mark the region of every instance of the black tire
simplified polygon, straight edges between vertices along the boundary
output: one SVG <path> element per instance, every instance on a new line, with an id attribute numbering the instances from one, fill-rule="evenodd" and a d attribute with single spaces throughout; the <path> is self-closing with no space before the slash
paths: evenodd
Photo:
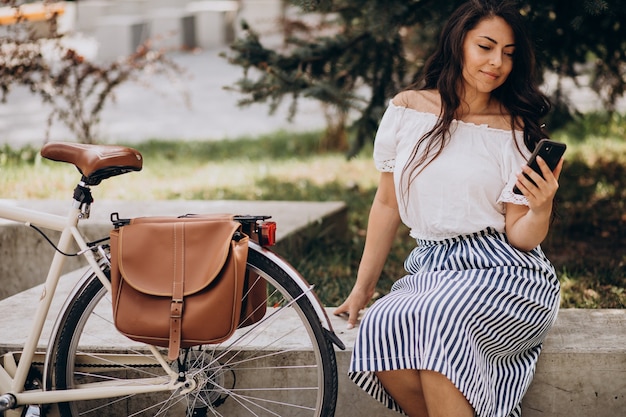
<path id="1" fill-rule="evenodd" d="M 197 387 L 183 396 L 169 389 L 163 392 L 58 404 L 62 417 L 109 415 L 124 416 L 271 416 L 326 417 L 334 415 L 337 393 L 337 370 L 335 352 L 309 300 L 303 296 L 303 291 L 282 268 L 259 251 L 249 250 L 248 270 L 264 278 L 268 286 L 268 302 L 267 313 L 261 322 L 238 330 L 230 339 L 222 344 L 202 346 L 181 352 L 180 360 L 186 361 L 190 374 L 194 374 Z M 85 383 L 101 382 L 103 386 L 111 382 L 137 383 L 138 378 L 162 378 L 164 384 L 172 380 L 154 358 L 146 346 L 129 340 L 116 331 L 110 317 L 111 305 L 110 296 L 94 274 L 68 305 L 57 328 L 51 353 L 53 359 L 48 366 L 54 390 L 76 388 Z M 119 345 L 124 347 L 124 356 L 113 356 L 120 353 Z M 179 372 L 175 361 L 170 364 L 172 370 Z"/>

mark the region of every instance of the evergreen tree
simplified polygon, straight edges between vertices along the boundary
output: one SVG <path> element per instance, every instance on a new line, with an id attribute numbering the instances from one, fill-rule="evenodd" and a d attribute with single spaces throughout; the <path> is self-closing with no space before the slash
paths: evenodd
<path id="1" fill-rule="evenodd" d="M 262 44 L 262 36 L 244 22 L 245 37 L 235 40 L 227 57 L 231 63 L 245 68 L 244 77 L 231 88 L 244 94 L 240 104 L 269 103 L 271 113 L 286 97 L 291 99 L 290 112 L 292 117 L 297 111 L 298 98 L 312 98 L 325 104 L 328 119 L 327 146 L 341 149 L 345 144 L 345 128 L 350 113 L 358 115 L 351 125 L 355 138 L 348 155 L 352 155 L 372 139 L 388 100 L 409 83 L 419 79 L 425 58 L 431 53 L 443 24 L 452 11 L 466 0 L 296 0 L 287 3 L 280 27 L 284 36 L 282 44 L 270 46 Z M 621 22 L 626 20 L 626 3 L 621 0 L 523 0 L 519 2 L 520 11 L 527 17 L 531 34 L 537 43 L 539 65 L 563 78 L 587 74 L 609 110 L 624 92 L 626 40 L 626 27 Z M 556 108 L 570 112 L 561 90 L 548 92 L 562 104 Z"/>

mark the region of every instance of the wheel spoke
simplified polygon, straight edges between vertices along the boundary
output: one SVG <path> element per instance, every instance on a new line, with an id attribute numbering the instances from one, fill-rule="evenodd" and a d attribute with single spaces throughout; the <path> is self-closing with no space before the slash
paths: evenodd
<path id="1" fill-rule="evenodd" d="M 100 415 L 104 407 L 114 407 L 116 415 L 139 416 L 193 416 L 195 410 L 204 410 L 199 415 L 226 417 L 267 416 L 321 417 L 333 413 L 336 396 L 336 366 L 333 346 L 326 340 L 318 318 L 304 291 L 281 269 L 258 253 L 253 253 L 249 260 L 249 269 L 268 284 L 268 307 L 265 315 L 259 322 L 237 330 L 230 339 L 220 344 L 201 346 L 181 351 L 181 357 L 166 369 L 140 344 L 119 336 L 112 324 L 110 298 L 96 278 L 73 301 L 55 344 L 56 359 L 53 371 L 56 389 L 73 388 L 96 383 L 104 387 L 132 384 L 154 384 L 157 377 L 166 385 L 175 382 L 176 375 L 182 373 L 190 385 L 186 392 L 176 390 L 101 400 L 77 401 L 60 405 L 61 416 Z"/>

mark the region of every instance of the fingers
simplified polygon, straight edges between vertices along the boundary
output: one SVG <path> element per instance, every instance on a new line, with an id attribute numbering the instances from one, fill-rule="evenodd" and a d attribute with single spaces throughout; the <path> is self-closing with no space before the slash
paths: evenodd
<path id="1" fill-rule="evenodd" d="M 348 307 L 347 302 L 344 302 L 344 303 L 335 309 L 333 313 L 336 316 L 344 316 L 348 314 Z"/>
<path id="2" fill-rule="evenodd" d="M 523 194 L 527 197 L 544 194 L 551 195 L 555 194 L 558 187 L 558 178 L 561 172 L 563 164 L 563 159 L 560 160 L 554 171 L 550 171 L 549 167 L 541 157 L 537 157 L 537 163 L 541 171 L 541 175 L 528 166 L 526 165 L 522 167 L 522 172 L 518 174 L 518 181 L 517 186 L 522 190 Z"/>
<path id="3" fill-rule="evenodd" d="M 348 316 L 347 325 L 348 330 L 352 329 L 356 326 L 358 319 L 359 314 L 361 309 L 352 305 L 347 299 L 343 304 L 336 308 L 333 314 L 337 316 Z"/>
<path id="4" fill-rule="evenodd" d="M 541 171 L 541 175 L 528 166 L 523 166 L 522 171 L 518 176 L 517 186 L 521 190 L 523 195 L 527 197 L 531 209 L 538 212 L 551 210 L 551 203 L 559 187 L 558 181 L 563 165 L 562 158 L 552 172 L 543 159 L 537 156 L 537 163 Z"/>
<path id="5" fill-rule="evenodd" d="M 542 174 L 541 176 L 544 180 L 549 181 L 553 177 L 558 180 L 558 175 L 554 174 L 558 169 L 558 173 L 560 176 L 560 170 L 562 166 L 563 161 L 562 157 L 561 159 L 555 168 L 554 172 L 550 170 L 550 169 L 544 159 L 539 156 L 537 158 L 537 162 L 540 168 Z"/>
<path id="6" fill-rule="evenodd" d="M 542 179 L 540 175 L 539 175 L 528 166 L 523 166 L 520 173 L 518 173 L 517 177 L 517 181 L 516 185 L 522 192 L 525 197 L 529 198 L 533 195 L 533 191 L 538 187 L 536 180 L 536 178 Z"/>
<path id="7" fill-rule="evenodd" d="M 563 167 L 564 161 L 564 160 L 562 157 L 553 172 L 554 177 L 558 180 L 560 176 Z"/>
<path id="8" fill-rule="evenodd" d="M 357 324 L 361 311 L 366 308 L 367 304 L 371 301 L 373 295 L 373 291 L 365 290 L 361 287 L 356 285 L 355 286 L 346 300 L 338 307 L 334 310 L 334 315 L 348 317 L 347 324 L 347 329 L 353 329 Z"/>

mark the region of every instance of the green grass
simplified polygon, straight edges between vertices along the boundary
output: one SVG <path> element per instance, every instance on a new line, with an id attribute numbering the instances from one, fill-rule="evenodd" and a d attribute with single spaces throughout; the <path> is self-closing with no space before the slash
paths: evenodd
<path id="1" fill-rule="evenodd" d="M 106 180 L 93 191 L 95 199 L 147 200 L 164 199 L 225 199 L 345 201 L 349 211 L 347 239 L 310 239 L 301 256 L 292 256 L 288 259 L 315 287 L 325 305 L 336 305 L 346 297 L 354 282 L 364 242 L 369 207 L 375 192 L 378 176 L 371 159 L 371 148 L 365 149 L 355 158 L 348 161 L 342 153 L 324 152 L 317 149 L 321 133 L 293 134 L 279 132 L 268 136 L 211 142 L 151 141 L 136 146 L 144 156 L 144 171 Z M 624 206 L 626 199 L 626 142 L 612 138 L 592 137 L 584 141 L 570 135 L 567 129 L 553 136 L 568 143 L 567 162 L 562 176 L 558 208 L 559 215 L 543 247 L 558 270 L 563 289 L 562 306 L 567 307 L 600 308 L 626 308 L 626 210 Z M 15 150 L 7 147 L 0 149 L 0 198 L 22 199 L 39 198 L 66 199 L 77 179 L 77 171 L 71 166 L 42 160 L 34 149 Z M 403 275 L 402 261 L 415 244 L 402 227 L 378 286 L 378 294 L 385 294 L 395 279 Z"/>

